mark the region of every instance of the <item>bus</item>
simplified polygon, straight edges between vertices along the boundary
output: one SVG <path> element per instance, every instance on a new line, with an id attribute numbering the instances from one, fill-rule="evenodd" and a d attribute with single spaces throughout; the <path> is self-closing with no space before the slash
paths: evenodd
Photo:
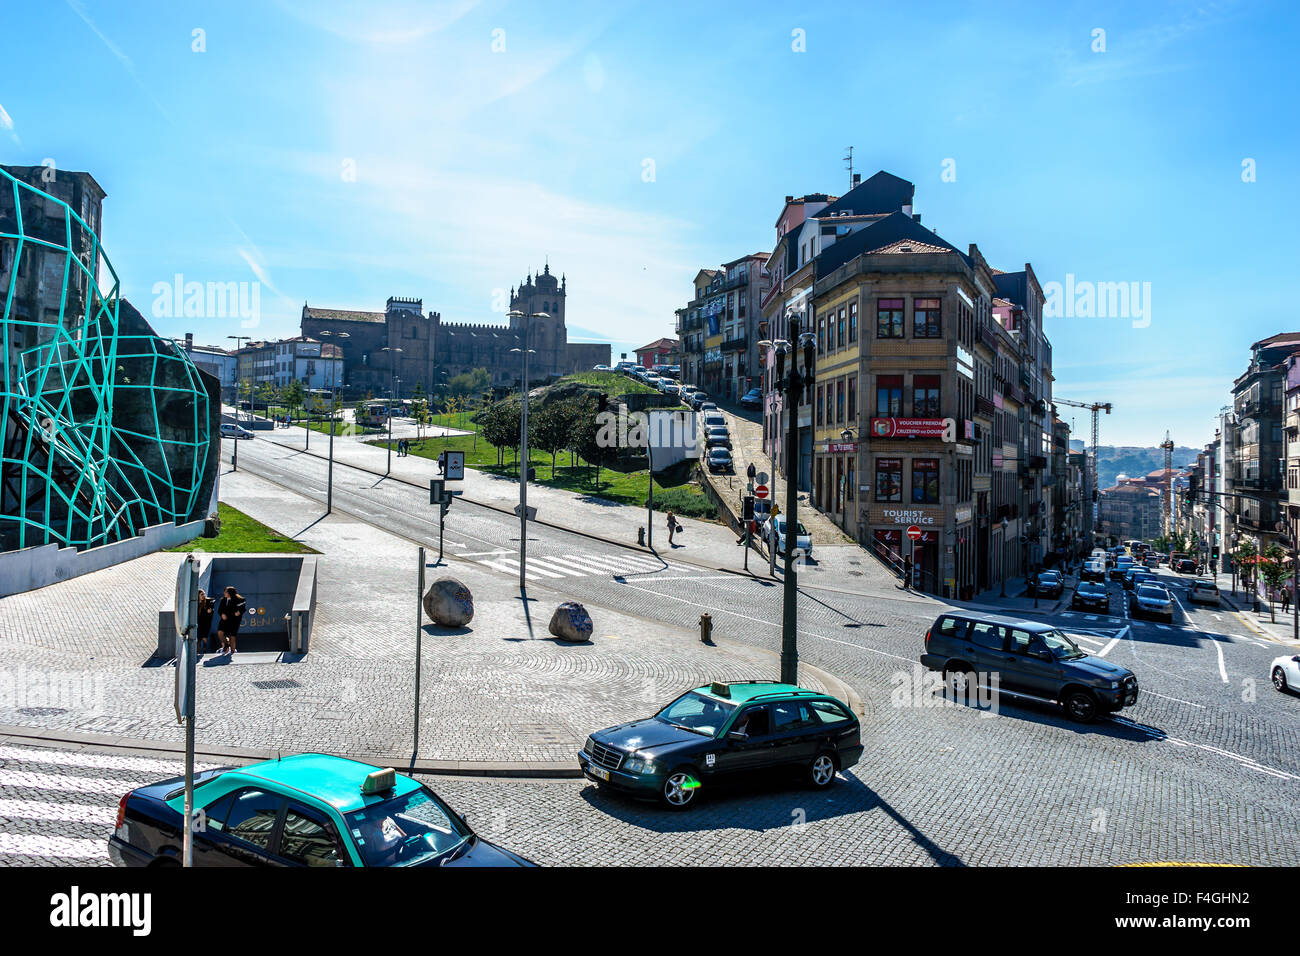
<path id="1" fill-rule="evenodd" d="M 367 427 L 381 427 L 388 421 L 388 409 L 386 403 L 371 402 L 357 405 L 355 412 L 355 421 L 358 426 Z"/>
<path id="2" fill-rule="evenodd" d="M 311 389 L 306 392 L 304 403 L 304 411 L 311 415 L 328 415 L 334 404 L 334 393 L 328 389 Z"/>

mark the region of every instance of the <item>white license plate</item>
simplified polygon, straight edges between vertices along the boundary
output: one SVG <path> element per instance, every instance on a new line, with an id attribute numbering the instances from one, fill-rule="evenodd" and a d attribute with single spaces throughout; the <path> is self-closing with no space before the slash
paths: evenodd
<path id="1" fill-rule="evenodd" d="M 602 780 L 606 781 L 610 780 L 610 772 L 593 764 L 589 765 L 589 770 L 592 775 Z"/>

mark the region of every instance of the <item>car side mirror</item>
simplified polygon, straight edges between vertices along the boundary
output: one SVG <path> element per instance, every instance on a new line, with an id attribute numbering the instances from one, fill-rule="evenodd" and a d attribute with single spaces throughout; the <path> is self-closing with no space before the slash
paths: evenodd
<path id="1" fill-rule="evenodd" d="M 1050 651 L 1044 648 L 1038 648 L 1031 652 L 1033 656 L 1040 660 L 1048 661 L 1052 660 L 1052 655 Z"/>
<path id="2" fill-rule="evenodd" d="M 742 731 L 734 730 L 729 732 L 726 736 L 727 740 L 742 741 L 748 739 L 748 734 Z"/>

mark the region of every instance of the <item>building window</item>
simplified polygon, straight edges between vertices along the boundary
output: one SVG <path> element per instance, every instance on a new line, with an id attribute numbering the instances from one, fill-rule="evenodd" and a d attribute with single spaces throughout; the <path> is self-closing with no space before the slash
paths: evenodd
<path id="1" fill-rule="evenodd" d="M 844 459 L 838 455 L 835 460 L 836 466 L 836 481 L 834 493 L 834 506 L 833 510 L 838 513 L 843 513 L 844 489 Z"/>
<path id="2" fill-rule="evenodd" d="M 882 299 L 878 301 L 877 322 L 877 338 L 904 338 L 904 316 L 902 299 Z"/>
<path id="3" fill-rule="evenodd" d="M 846 331 L 846 308 L 842 307 L 838 310 L 837 333 L 837 343 L 839 348 L 843 348 L 847 344 Z"/>
<path id="4" fill-rule="evenodd" d="M 842 379 L 836 382 L 836 424 L 842 424 L 845 419 L 845 384 Z"/>
<path id="5" fill-rule="evenodd" d="M 940 375 L 916 375 L 913 379 L 913 414 L 918 417 L 938 417 L 940 413 Z"/>
<path id="6" fill-rule="evenodd" d="M 851 344 L 857 341 L 858 316 L 857 311 L 857 301 L 849 303 L 848 312 L 848 340 Z"/>
<path id="7" fill-rule="evenodd" d="M 850 422 L 856 422 L 858 418 L 858 410 L 856 388 L 857 374 L 849 376 L 847 386 L 847 405 L 848 415 Z"/>
<path id="8" fill-rule="evenodd" d="M 941 321 L 940 299 L 935 298 L 914 299 L 914 338 L 937 338 L 942 336 Z"/>
<path id="9" fill-rule="evenodd" d="M 817 341 L 817 348 L 818 354 L 824 354 L 826 350 L 826 320 L 825 316 L 818 316 Z"/>
<path id="10" fill-rule="evenodd" d="M 915 458 L 912 462 L 912 503 L 939 503 L 939 464 L 938 459 L 926 458 Z"/>
<path id="11" fill-rule="evenodd" d="M 877 394 L 876 413 L 877 417 L 898 417 L 902 415 L 902 408 L 903 380 L 902 376 L 877 376 Z"/>
<path id="12" fill-rule="evenodd" d="M 846 496 L 849 501 L 855 500 L 855 458 L 850 456 L 847 462 L 846 483 Z"/>
<path id="13" fill-rule="evenodd" d="M 818 386 L 816 392 L 816 425 L 821 426 L 824 422 L 824 401 L 823 386 Z"/>
<path id="14" fill-rule="evenodd" d="M 879 458 L 876 463 L 875 499 L 880 502 L 902 502 L 902 458 Z"/>

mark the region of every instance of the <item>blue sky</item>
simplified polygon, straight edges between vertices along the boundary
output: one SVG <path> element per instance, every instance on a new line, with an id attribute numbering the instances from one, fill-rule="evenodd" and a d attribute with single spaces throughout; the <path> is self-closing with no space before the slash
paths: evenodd
<path id="1" fill-rule="evenodd" d="M 36 5 L 1 0 L 0 161 L 91 171 L 106 190 L 103 239 L 128 297 L 149 315 L 156 281 L 261 282 L 259 336 L 295 335 L 302 304 L 378 310 L 389 295 L 418 296 L 450 321 L 504 321 L 499 293 L 548 259 L 569 278 L 569 325 L 615 342 L 615 354 L 672 332 L 673 310 L 687 300 L 696 270 L 771 247 L 783 195 L 846 190 L 845 146 L 866 176 L 882 168 L 915 182 L 922 221 L 961 248 L 975 241 L 994 266 L 1012 271 L 1031 261 L 1041 281 L 1150 282 L 1151 325 L 1139 329 L 1128 318 L 1051 319 L 1058 396 L 1114 402 L 1102 443 L 1155 445 L 1169 429 L 1180 446 L 1204 443 L 1254 340 L 1299 325 L 1292 298 L 1300 204 L 1293 70 L 1298 17 L 1290 3 L 923 3 L 765 4 L 408 2 L 307 0 L 213 3 L 71 0 Z M 161 317 L 158 331 L 220 344 L 239 322 Z M 1256 182 L 1242 182 L 1243 160 L 1255 160 Z M 193 30 L 202 29 L 207 51 L 193 52 Z M 1105 52 L 1093 52 L 1095 29 L 1105 30 Z"/>

